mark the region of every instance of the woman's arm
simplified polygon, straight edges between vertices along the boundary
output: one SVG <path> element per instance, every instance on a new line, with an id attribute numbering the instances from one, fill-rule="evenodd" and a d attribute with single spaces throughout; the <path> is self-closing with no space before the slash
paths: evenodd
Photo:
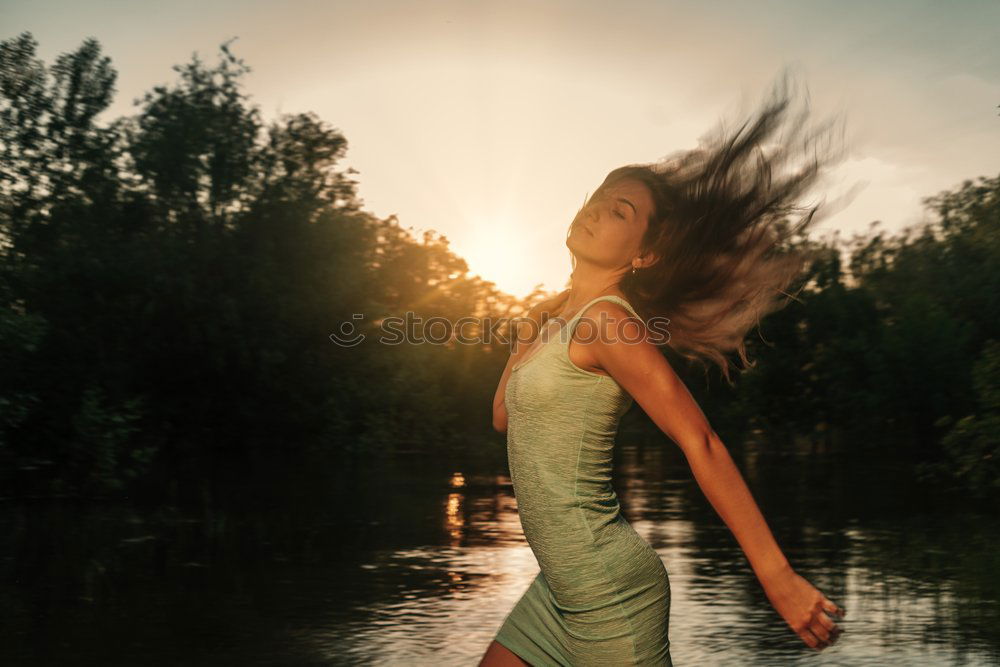
<path id="1" fill-rule="evenodd" d="M 504 434 L 507 430 L 507 412 L 504 399 L 507 383 L 513 367 L 531 346 L 542 324 L 561 310 L 569 294 L 569 290 L 565 290 L 553 298 L 545 300 L 536 305 L 524 316 L 532 321 L 520 321 L 516 333 L 514 349 L 508 359 L 500 379 L 493 401 L 493 429 Z"/>
<path id="2" fill-rule="evenodd" d="M 823 611 L 843 616 L 843 611 L 793 570 L 779 547 L 732 458 L 684 384 L 658 349 L 649 341 L 633 342 L 638 336 L 626 336 L 628 342 L 615 340 L 614 330 L 610 330 L 589 346 L 592 357 L 645 411 L 659 428 L 681 448 L 702 491 L 738 541 L 773 606 L 805 643 L 812 647 L 822 647 L 841 629 Z M 615 303 L 600 302 L 595 306 L 592 320 L 603 309 L 612 323 L 628 320 L 644 330 L 643 324 Z"/>

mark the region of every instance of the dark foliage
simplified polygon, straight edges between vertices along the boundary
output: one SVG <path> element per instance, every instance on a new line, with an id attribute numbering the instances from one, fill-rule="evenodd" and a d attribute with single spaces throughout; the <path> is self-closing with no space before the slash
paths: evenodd
<path id="1" fill-rule="evenodd" d="M 508 352 L 503 342 L 389 345 L 379 341 L 379 323 L 388 316 L 498 317 L 518 315 L 542 293 L 521 303 L 475 275 L 434 232 L 416 240 L 392 217 L 382 220 L 364 211 L 351 171 L 338 168 L 348 146 L 344 135 L 311 113 L 287 115 L 266 126 L 241 90 L 240 78 L 248 69 L 224 44 L 216 67 L 194 60 L 179 68 L 176 85 L 156 88 L 137 101 L 137 113 L 102 126 L 95 121 L 113 98 L 116 73 L 92 38 L 48 67 L 36 58 L 34 38 L 27 33 L 0 43 L 0 480 L 5 495 L 64 494 L 95 496 L 141 492 L 178 499 L 201 498 L 220 467 L 263 466 L 276 459 L 311 461 L 329 454 L 360 458 L 416 449 L 447 463 L 483 453 L 503 461 L 503 442 L 490 430 L 490 401 Z M 880 232 L 846 242 L 798 240 L 817 259 L 805 276 L 798 302 L 764 320 L 746 343 L 756 363 L 735 385 L 704 386 L 704 376 L 674 359 L 719 431 L 735 445 L 761 431 L 779 447 L 803 435 L 854 457 L 870 446 L 891 446 L 926 473 L 996 494 L 1000 294 L 1000 178 L 983 179 L 926 201 L 938 223 L 892 237 Z M 345 322 L 354 322 L 367 337 L 356 346 L 335 345 L 329 336 Z M 631 415 L 634 427 L 661 438 L 641 415 Z"/>

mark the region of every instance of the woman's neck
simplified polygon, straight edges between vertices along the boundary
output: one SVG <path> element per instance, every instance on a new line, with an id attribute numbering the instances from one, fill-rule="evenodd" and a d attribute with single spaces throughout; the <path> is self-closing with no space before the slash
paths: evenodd
<path id="1" fill-rule="evenodd" d="M 580 308 L 599 296 L 610 295 L 624 296 L 618 286 L 621 276 L 621 272 L 614 272 L 590 270 L 582 265 L 578 265 L 571 276 L 570 285 L 570 291 L 563 309 L 563 313 L 574 313 Z"/>

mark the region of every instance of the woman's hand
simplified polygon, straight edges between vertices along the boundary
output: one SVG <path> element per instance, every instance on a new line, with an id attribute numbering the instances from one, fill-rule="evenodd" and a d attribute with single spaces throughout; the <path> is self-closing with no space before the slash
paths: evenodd
<path id="1" fill-rule="evenodd" d="M 842 619 L 846 612 L 827 598 L 805 579 L 790 569 L 763 582 L 768 599 L 773 606 L 791 628 L 808 646 L 822 650 L 837 640 L 843 629 L 838 626 L 831 617 L 835 615 Z"/>
<path id="2" fill-rule="evenodd" d="M 537 323 L 542 324 L 549 318 L 553 316 L 562 309 L 570 293 L 570 288 L 549 299 L 543 300 L 530 309 L 527 316 L 533 318 Z M 543 313 L 545 316 L 543 320 Z"/>
<path id="3" fill-rule="evenodd" d="M 517 322 L 516 333 L 517 349 L 522 348 L 522 342 L 525 348 L 530 346 L 532 342 L 540 332 L 547 321 L 562 309 L 571 291 L 567 289 L 552 298 L 546 299 L 536 304 Z"/>

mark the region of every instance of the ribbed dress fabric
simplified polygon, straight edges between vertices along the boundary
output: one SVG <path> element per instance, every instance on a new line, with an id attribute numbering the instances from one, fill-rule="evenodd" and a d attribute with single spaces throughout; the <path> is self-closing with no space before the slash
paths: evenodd
<path id="1" fill-rule="evenodd" d="M 634 401 L 611 377 L 579 368 L 569 359 L 569 345 L 577 324 L 590 306 L 602 300 L 612 300 L 639 317 L 627 301 L 612 294 L 591 300 L 555 334 L 544 340 L 513 368 L 506 387 L 505 403 L 508 414 L 507 449 L 510 473 L 524 535 L 537 560 L 540 571 L 505 618 L 494 639 L 534 666 L 637 665 L 671 665 L 668 635 L 670 592 L 668 573 L 659 555 L 624 518 L 612 482 L 612 458 L 619 421 Z"/>

